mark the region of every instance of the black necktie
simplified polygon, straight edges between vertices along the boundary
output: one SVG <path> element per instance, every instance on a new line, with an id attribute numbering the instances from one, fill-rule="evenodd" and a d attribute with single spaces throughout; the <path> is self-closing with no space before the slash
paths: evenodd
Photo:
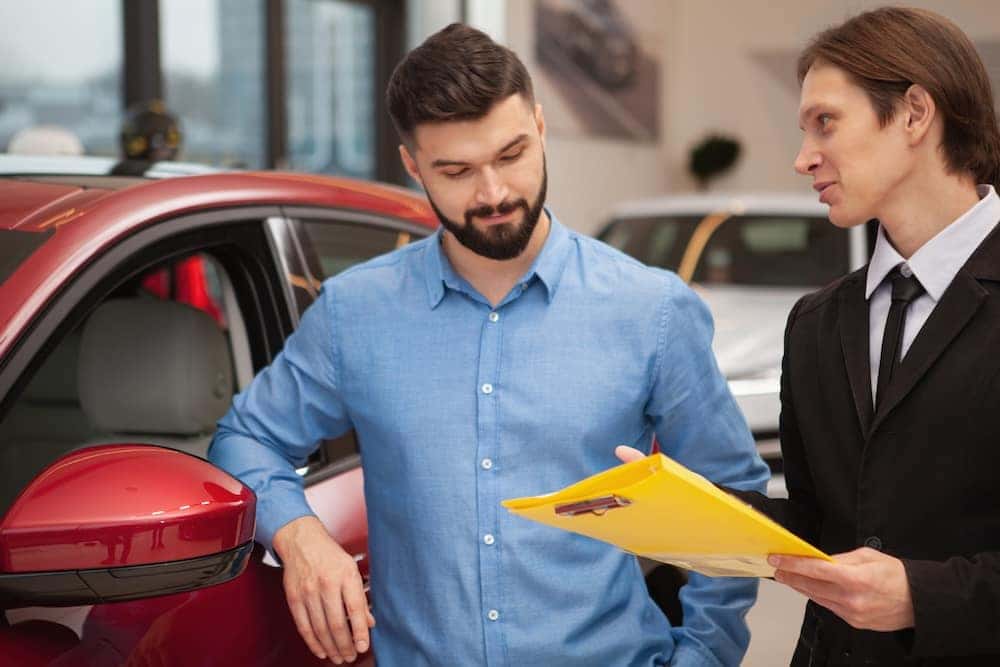
<path id="1" fill-rule="evenodd" d="M 880 363 L 877 381 L 876 406 L 877 410 L 892 380 L 893 375 L 900 362 L 906 310 L 910 303 L 919 296 L 924 293 L 924 289 L 915 276 L 904 276 L 897 265 L 886 277 L 892 284 L 892 299 L 883 335 Z"/>

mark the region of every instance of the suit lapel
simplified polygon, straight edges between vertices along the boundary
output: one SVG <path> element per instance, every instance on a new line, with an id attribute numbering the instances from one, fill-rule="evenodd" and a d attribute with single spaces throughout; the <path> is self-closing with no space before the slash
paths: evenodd
<path id="1" fill-rule="evenodd" d="M 869 308 L 864 294 L 866 269 L 858 272 L 844 286 L 839 295 L 839 324 L 842 348 L 852 394 L 862 433 L 867 437 L 873 418 L 869 353 Z"/>

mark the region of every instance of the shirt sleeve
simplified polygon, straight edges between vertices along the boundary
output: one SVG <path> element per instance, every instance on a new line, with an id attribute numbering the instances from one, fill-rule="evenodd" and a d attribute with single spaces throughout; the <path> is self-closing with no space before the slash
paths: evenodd
<path id="1" fill-rule="evenodd" d="M 764 492 L 770 471 L 759 456 L 745 419 L 739 410 L 717 365 L 711 347 L 713 325 L 710 313 L 702 301 L 675 276 L 669 274 L 659 325 L 658 353 L 646 413 L 652 424 L 663 453 L 718 484 L 741 490 Z M 672 665 L 738 665 L 749 643 L 749 632 L 744 619 L 747 611 L 756 599 L 758 581 L 752 578 L 715 578 L 692 573 L 680 594 L 684 620 L 681 626 L 672 629 L 676 650 Z"/>
<path id="2" fill-rule="evenodd" d="M 334 304 L 330 289 L 324 289 L 319 299 L 306 310 L 297 329 L 286 341 L 283 349 L 270 365 L 258 374 L 246 390 L 235 397 L 232 407 L 220 421 L 209 450 L 209 460 L 239 479 L 257 494 L 257 515 L 256 540 L 270 550 L 275 532 L 290 521 L 313 513 L 306 501 L 302 479 L 294 470 L 301 467 L 324 439 L 337 437 L 352 428 L 338 385 L 335 333 Z"/>

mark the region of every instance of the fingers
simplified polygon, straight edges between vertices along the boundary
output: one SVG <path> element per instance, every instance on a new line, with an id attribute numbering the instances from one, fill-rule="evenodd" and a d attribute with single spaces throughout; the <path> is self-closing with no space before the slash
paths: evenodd
<path id="1" fill-rule="evenodd" d="M 867 547 L 862 547 L 852 551 L 839 554 L 833 556 L 835 561 L 842 564 L 857 565 L 868 563 L 878 560 L 891 558 L 883 553 Z"/>
<path id="2" fill-rule="evenodd" d="M 615 454 L 622 462 L 627 463 L 645 458 L 646 455 L 640 451 L 632 447 L 623 445 L 620 445 L 615 448 Z"/>
<path id="3" fill-rule="evenodd" d="M 355 572 L 353 577 L 348 577 L 343 583 L 343 590 L 338 589 L 336 584 L 332 583 L 312 588 L 301 597 L 289 595 L 289 604 L 296 626 L 310 650 L 321 659 L 328 657 L 335 663 L 353 662 L 359 654 L 367 651 L 370 646 L 369 628 L 375 626 L 375 620 L 368 608 L 360 574 Z"/>
<path id="4" fill-rule="evenodd" d="M 814 579 L 782 570 L 778 570 L 775 574 L 775 580 L 794 589 L 805 596 L 818 601 L 818 598 L 833 600 L 838 600 L 844 596 L 844 590 L 842 586 L 822 580 Z"/>
<path id="5" fill-rule="evenodd" d="M 329 602 L 327 598 L 318 594 L 314 594 L 309 597 L 305 605 L 309 615 L 312 632 L 323 648 L 323 652 L 336 664 L 341 664 L 345 657 L 344 652 L 340 650 L 340 646 L 331 630 L 336 620 L 334 609 L 336 605 Z"/>
<path id="6" fill-rule="evenodd" d="M 334 661 L 338 664 L 337 656 L 352 662 L 357 654 L 351 634 L 340 591 L 330 591 L 323 599 L 328 634 L 332 637 L 332 641 L 336 648 L 331 654 L 335 656 Z"/>
<path id="7" fill-rule="evenodd" d="M 304 604 L 290 594 L 288 596 L 289 608 L 298 631 L 309 648 L 319 659 L 326 659 L 326 651 L 313 631 L 311 620 Z"/>
<path id="8" fill-rule="evenodd" d="M 357 574 L 346 582 L 344 590 L 344 606 L 346 610 L 352 634 L 353 648 L 359 653 L 365 652 L 369 645 L 369 622 L 374 622 L 374 618 L 369 613 L 360 575 Z"/>
<path id="9" fill-rule="evenodd" d="M 843 582 L 847 574 L 847 568 L 841 567 L 836 563 L 832 563 L 818 558 L 791 556 L 770 555 L 767 562 L 781 571 L 815 579 L 834 582 Z"/>

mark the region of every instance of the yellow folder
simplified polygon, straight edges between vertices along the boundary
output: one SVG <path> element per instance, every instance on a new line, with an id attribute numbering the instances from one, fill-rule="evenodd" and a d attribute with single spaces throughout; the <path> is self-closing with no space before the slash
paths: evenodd
<path id="1" fill-rule="evenodd" d="M 516 515 L 613 544 L 628 552 L 711 576 L 771 577 L 775 571 L 765 560 L 770 553 L 832 559 L 761 513 L 670 458 L 657 453 L 592 476 L 559 491 L 545 495 L 504 500 L 502 505 Z"/>

